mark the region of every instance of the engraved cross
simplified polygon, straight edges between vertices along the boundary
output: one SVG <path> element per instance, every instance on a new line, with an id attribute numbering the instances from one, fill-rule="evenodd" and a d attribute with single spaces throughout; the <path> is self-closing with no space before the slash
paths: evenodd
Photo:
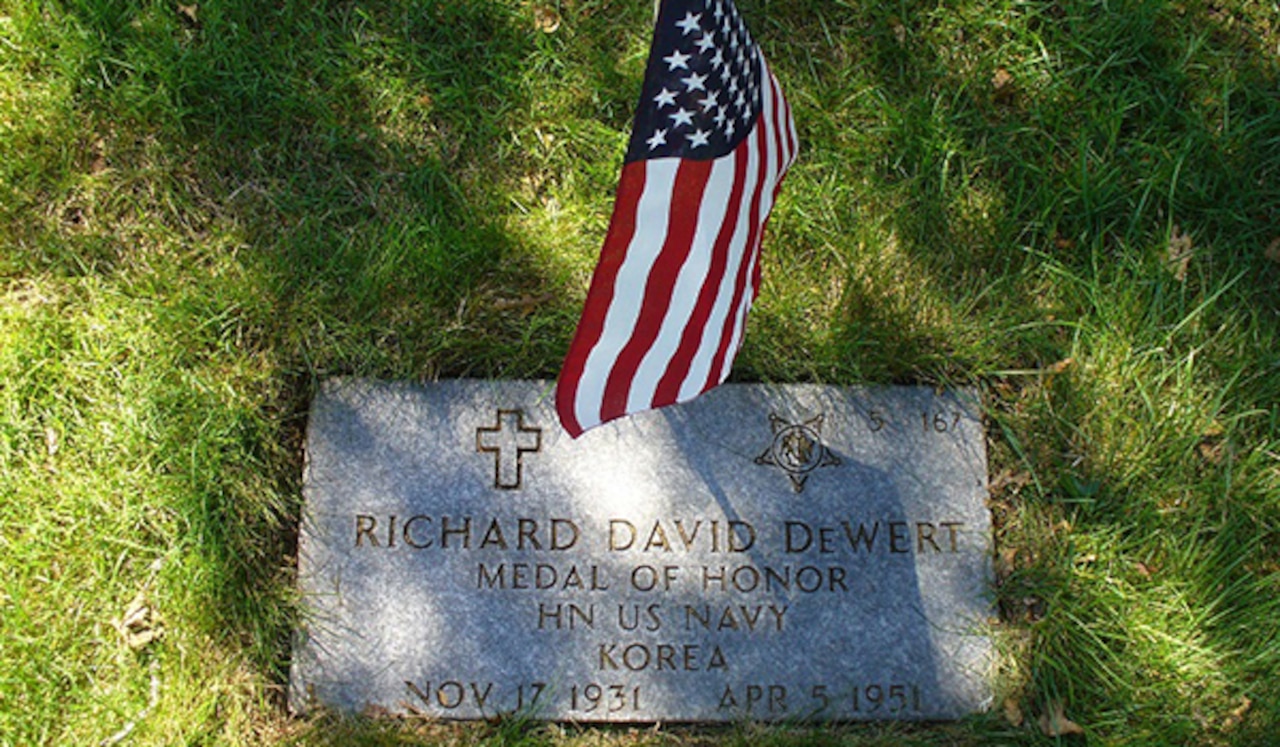
<path id="1" fill-rule="evenodd" d="M 516 491 L 522 487 L 522 470 L 523 454 L 540 452 L 542 428 L 526 427 L 524 423 L 524 412 L 519 410 L 498 409 L 493 426 L 476 428 L 477 451 L 494 454 L 494 488 Z"/>

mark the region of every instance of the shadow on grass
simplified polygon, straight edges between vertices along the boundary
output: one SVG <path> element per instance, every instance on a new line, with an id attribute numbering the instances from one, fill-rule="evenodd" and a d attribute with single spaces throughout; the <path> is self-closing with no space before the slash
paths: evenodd
<path id="1" fill-rule="evenodd" d="M 535 40 L 510 7 L 486 2 L 263 3 L 243 2 L 175 5 L 111 0 L 87 0 L 68 5 L 88 53 L 74 61 L 77 105 L 131 169 L 165 181 L 160 212 L 189 243 L 190 279 L 205 297 L 185 310 L 193 328 L 218 327 L 213 344 L 201 336 L 173 342 L 192 347 L 192 365 L 237 366 L 224 345 L 269 370 L 241 407 L 184 389 L 157 405 L 172 425 L 159 446 L 191 457 L 188 464 L 170 466 L 183 486 L 171 507 L 187 530 L 182 586 L 200 612 L 186 621 L 228 651 L 245 652 L 255 669 L 278 683 L 286 678 L 295 613 L 291 577 L 298 520 L 304 413 L 317 377 L 344 374 L 398 378 L 550 374 L 572 312 L 558 300 L 557 286 L 502 224 L 510 191 L 529 165 L 518 143 L 530 103 L 520 77 Z M 111 248 L 68 272 L 117 273 L 133 248 L 106 236 Z"/>

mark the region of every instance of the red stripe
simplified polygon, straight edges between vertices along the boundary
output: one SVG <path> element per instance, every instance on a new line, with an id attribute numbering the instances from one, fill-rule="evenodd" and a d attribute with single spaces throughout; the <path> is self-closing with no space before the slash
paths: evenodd
<path id="1" fill-rule="evenodd" d="M 734 179 L 723 222 L 714 245 L 711 261 L 697 301 L 683 332 L 678 346 L 655 391 L 654 406 L 661 406 L 676 403 L 683 383 L 701 346 L 701 341 L 716 300 L 727 265 L 731 241 L 736 228 L 746 177 L 745 171 L 748 159 L 748 143 L 744 140 L 734 151 Z"/>
<path id="2" fill-rule="evenodd" d="M 760 198 L 768 165 L 766 136 L 763 128 L 758 127 L 755 136 L 760 142 L 759 174 L 751 198 L 751 207 L 749 213 L 748 235 L 744 250 L 745 255 L 743 262 L 739 268 L 735 282 L 735 292 L 722 328 L 718 348 L 708 373 L 708 377 L 702 388 L 703 392 L 721 383 L 721 372 L 733 335 L 733 331 L 750 270 L 748 266 L 752 253 L 751 248 L 756 244 L 759 224 L 755 217 L 758 213 Z"/>
<path id="3" fill-rule="evenodd" d="M 791 132 L 791 121 L 789 105 L 782 95 L 779 82 L 770 73 L 768 77 L 774 100 L 774 119 L 770 124 L 770 130 L 777 135 L 779 149 L 778 154 L 779 162 L 773 190 L 773 203 L 768 215 L 764 216 L 760 228 L 760 238 L 761 244 L 765 234 L 783 182 L 788 168 L 795 155 L 795 142 Z M 753 290 L 753 301 L 758 295 L 761 282 L 762 263 L 756 261 L 752 282 Z M 787 143 L 783 145 L 784 138 Z"/>
<path id="4" fill-rule="evenodd" d="M 797 150 L 797 144 L 793 130 L 791 109 L 789 103 L 782 95 L 780 84 L 771 74 L 772 85 L 775 94 L 775 98 L 781 111 L 782 115 L 779 119 L 779 125 L 785 134 L 787 145 L 788 160 L 794 160 Z"/>
<path id="5" fill-rule="evenodd" d="M 786 153 L 783 143 L 784 135 L 780 126 L 782 113 L 775 80 L 771 74 L 766 73 L 766 82 L 772 92 L 773 105 L 770 118 L 764 123 L 772 143 L 775 163 L 774 183 L 771 196 L 771 208 L 779 193 L 785 166 Z M 758 259 L 753 263 L 752 282 L 752 302 L 758 297 L 762 271 L 762 263 Z M 760 221 L 761 225 L 755 248 L 757 253 L 762 242 L 768 219 L 768 214 Z"/>
<path id="6" fill-rule="evenodd" d="M 637 370 L 658 336 L 671 302 L 673 291 L 681 269 L 689 257 L 698 221 L 698 215 L 714 161 L 682 160 L 676 174 L 670 198 L 667 234 L 661 249 L 651 265 L 643 293 L 642 305 L 630 338 L 619 353 L 606 384 L 601 405 L 601 421 L 607 421 L 626 414 L 628 398 Z"/>
<path id="7" fill-rule="evenodd" d="M 644 189 L 646 172 L 644 161 L 638 161 L 624 165 L 620 181 L 613 215 L 599 261 L 595 269 L 582 315 L 561 372 L 556 395 L 557 410 L 563 427 L 574 439 L 584 431 L 574 411 L 578 386 L 589 354 L 598 342 L 603 331 L 605 318 L 613 299 L 617 274 L 625 259 L 626 251 L 635 233 L 637 208 Z"/>

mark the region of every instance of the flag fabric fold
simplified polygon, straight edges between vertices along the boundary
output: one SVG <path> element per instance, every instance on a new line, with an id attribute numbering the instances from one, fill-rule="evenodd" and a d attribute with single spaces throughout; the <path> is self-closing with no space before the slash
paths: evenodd
<path id="1" fill-rule="evenodd" d="M 760 243 L 782 178 L 796 156 L 798 144 L 789 105 L 731 0 L 664 0 L 660 7 L 641 96 L 617 192 L 613 214 L 578 327 L 557 383 L 557 408 L 562 425 L 571 436 L 623 415 L 686 401 L 725 381 L 740 345 L 749 309 L 760 288 Z"/>

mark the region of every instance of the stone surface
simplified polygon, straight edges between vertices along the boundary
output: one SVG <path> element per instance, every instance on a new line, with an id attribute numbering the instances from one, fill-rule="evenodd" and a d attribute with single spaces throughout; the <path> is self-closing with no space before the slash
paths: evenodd
<path id="1" fill-rule="evenodd" d="M 478 718 L 519 710 L 533 717 L 587 721 L 649 721 L 946 719 L 987 708 L 992 649 L 988 632 L 991 525 L 986 503 L 985 437 L 972 391 L 938 394 L 927 388 L 850 389 L 812 386 L 726 385 L 690 403 L 615 421 L 572 441 L 557 426 L 550 383 L 453 381 L 421 386 L 332 379 L 316 397 L 309 422 L 298 579 L 307 611 L 295 646 L 290 698 L 295 711 L 321 704 L 343 710 L 407 712 L 450 718 Z"/>

